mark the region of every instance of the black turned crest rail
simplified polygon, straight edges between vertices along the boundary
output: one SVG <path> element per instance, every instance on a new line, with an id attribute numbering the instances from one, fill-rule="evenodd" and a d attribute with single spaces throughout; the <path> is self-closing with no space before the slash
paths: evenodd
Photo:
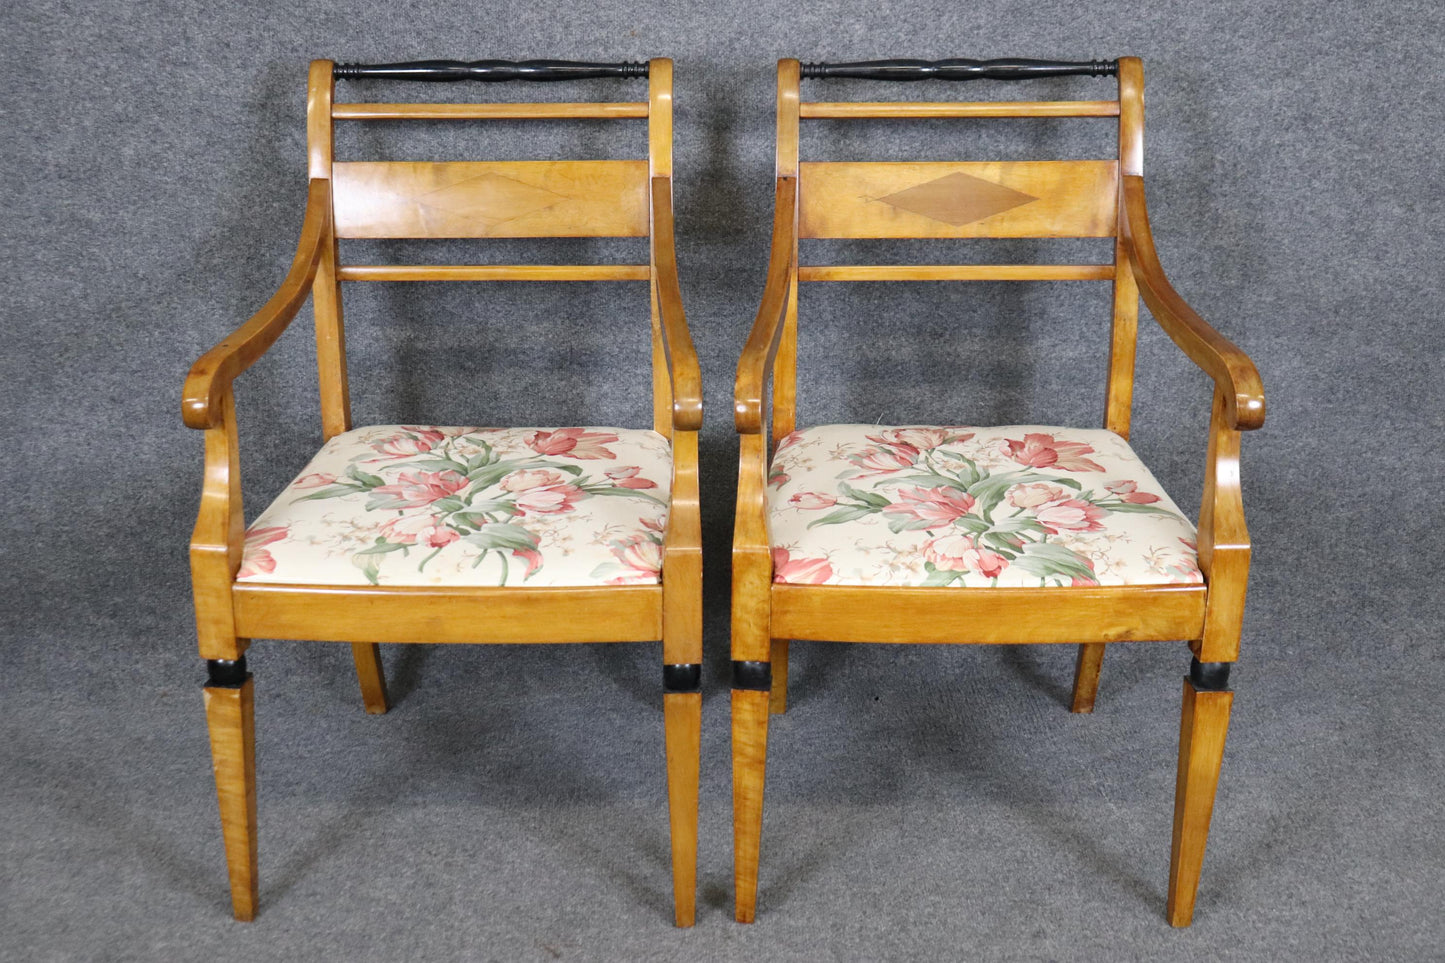
<path id="1" fill-rule="evenodd" d="M 944 80 L 951 81 L 994 80 L 1015 81 L 1074 75 L 1097 76 L 1117 75 L 1118 61 L 1093 61 L 1075 62 L 1015 59 L 976 60 L 956 58 L 934 61 L 899 59 L 843 63 L 811 63 L 801 65 L 801 77 L 805 79 L 856 79 L 894 81 Z"/>
<path id="2" fill-rule="evenodd" d="M 525 61 L 481 60 L 468 62 L 453 60 L 427 60 L 384 64 L 336 64 L 333 69 L 335 79 L 375 79 L 432 82 L 451 82 L 466 81 L 489 82 L 530 81 L 536 82 L 622 78 L 648 78 L 650 69 L 646 62 L 595 63 L 555 60 L 529 60 Z"/>

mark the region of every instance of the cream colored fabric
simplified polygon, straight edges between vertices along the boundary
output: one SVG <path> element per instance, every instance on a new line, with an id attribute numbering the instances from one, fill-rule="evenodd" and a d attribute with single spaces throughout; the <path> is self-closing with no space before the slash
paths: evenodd
<path id="1" fill-rule="evenodd" d="M 799 584 L 924 586 L 1004 586 L 1135 585 L 1201 582 L 1193 527 L 1123 439 L 1109 431 L 1041 426 L 884 426 L 844 424 L 813 427 L 794 432 L 781 442 L 772 462 L 768 489 L 775 581 Z"/>
<path id="2" fill-rule="evenodd" d="M 248 530 L 239 579 L 251 582 L 349 585 L 567 586 L 658 583 L 671 477 L 671 450 L 667 439 L 653 431 L 604 428 L 479 428 L 420 426 L 375 426 L 352 430 L 332 439 Z"/>

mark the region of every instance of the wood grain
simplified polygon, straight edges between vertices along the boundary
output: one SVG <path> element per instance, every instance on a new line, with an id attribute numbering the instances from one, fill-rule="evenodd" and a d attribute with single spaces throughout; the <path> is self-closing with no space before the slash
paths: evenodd
<path id="1" fill-rule="evenodd" d="M 662 638 L 660 585 L 538 588 L 506 587 L 473 589 L 255 584 L 241 582 L 233 590 L 236 622 L 243 635 L 279 639 L 352 642 L 494 643 L 652 641 Z"/>
<path id="2" fill-rule="evenodd" d="M 389 702 L 383 665 L 381 661 L 379 644 L 371 643 L 352 643 L 350 647 L 366 712 L 370 714 L 383 714 L 388 711 Z"/>
<path id="3" fill-rule="evenodd" d="M 695 919 L 697 847 L 698 841 L 698 798 L 700 759 L 701 693 L 666 693 L 664 697 L 664 711 L 675 925 L 679 927 L 691 927 Z"/>
<path id="4" fill-rule="evenodd" d="M 791 274 L 786 283 L 786 293 L 782 313 L 782 325 L 771 356 L 771 377 L 766 379 L 772 394 L 772 435 L 774 445 L 794 429 L 796 420 L 798 313 L 798 275 L 797 194 L 794 190 L 790 204 Z M 800 132 L 799 118 L 800 63 L 793 59 L 779 61 L 776 91 L 776 132 L 775 177 L 796 180 L 799 168 Z"/>
<path id="5" fill-rule="evenodd" d="M 641 236 L 648 235 L 647 161 L 570 161 L 340 162 L 333 165 L 336 234 L 342 238 L 439 238 Z"/>
<path id="6" fill-rule="evenodd" d="M 1071 704 L 1071 712 L 1086 714 L 1093 711 L 1097 694 L 1101 666 L 1106 647 L 1105 643 L 1086 643 L 1078 646 Z"/>
<path id="7" fill-rule="evenodd" d="M 217 405 L 220 423 L 205 431 L 203 481 L 200 504 L 189 548 L 193 599 L 200 655 L 205 659 L 236 660 L 246 651 L 247 639 L 238 636 L 231 601 L 231 585 L 241 562 L 245 526 L 239 466 L 239 447 L 233 395 L 229 387 L 222 392 Z"/>
<path id="8" fill-rule="evenodd" d="M 1233 662 L 1238 658 L 1249 569 L 1252 549 L 1244 515 L 1239 464 L 1241 434 L 1228 426 L 1227 399 L 1222 390 L 1216 389 L 1211 419 L 1198 530 L 1199 564 L 1210 588 L 1204 627 L 1195 653 L 1203 662 Z"/>
<path id="9" fill-rule="evenodd" d="M 257 816 L 254 744 L 254 683 L 249 677 L 239 688 L 205 687 L 203 691 L 234 916 L 239 921 L 253 921 L 258 905 Z"/>
<path id="10" fill-rule="evenodd" d="M 1197 585 L 1037 588 L 897 588 L 772 584 L 770 633 L 774 637 L 849 642 L 952 644 L 1010 644 L 1189 639 L 1197 637 L 1204 624 L 1205 587 Z"/>
<path id="11" fill-rule="evenodd" d="M 777 70 L 776 91 L 776 129 L 775 178 L 797 178 L 799 171 L 799 124 L 800 106 L 799 97 L 801 66 L 799 60 L 788 58 L 779 61 Z"/>
<path id="12" fill-rule="evenodd" d="M 771 641 L 770 663 L 771 667 L 771 687 L 769 691 L 769 710 L 772 715 L 785 714 L 787 707 L 789 648 L 790 640 L 783 638 L 776 638 Z"/>
<path id="13" fill-rule="evenodd" d="M 672 204 L 672 184 L 670 178 L 657 177 L 651 183 L 651 242 L 653 281 L 670 380 L 673 430 L 696 431 L 702 427 L 702 380 L 700 367 L 687 324 L 682 302 L 676 261 Z"/>
<path id="14" fill-rule="evenodd" d="M 673 139 L 673 62 L 666 58 L 655 58 L 649 61 L 649 91 L 648 108 L 649 178 L 661 177 L 668 178 L 672 177 Z"/>
<path id="15" fill-rule="evenodd" d="M 1172 927 L 1185 927 L 1191 924 L 1221 766 L 1233 696 L 1233 692 L 1197 691 L 1186 676 L 1184 687 L 1166 915 Z"/>
<path id="16" fill-rule="evenodd" d="M 662 633 L 664 662 L 670 664 L 698 664 L 702 662 L 702 584 L 703 568 L 698 466 L 698 431 L 679 429 L 673 433 L 673 470 L 668 521 L 664 534 L 662 580 Z"/>
<path id="17" fill-rule="evenodd" d="M 744 923 L 753 923 L 756 912 L 759 861 L 765 777 L 769 707 L 768 692 L 734 689 L 731 694 L 733 777 L 734 853 L 735 920 Z"/>
<path id="18" fill-rule="evenodd" d="M 799 265 L 796 279 L 807 282 L 842 281 L 850 282 L 873 281 L 1029 281 L 1106 280 L 1114 278 L 1114 266 L 1106 264 L 986 264 L 957 265 L 906 264 L 902 265 L 833 265 L 819 266 Z"/>
<path id="19" fill-rule="evenodd" d="M 732 551 L 731 622 L 731 659 L 743 661 L 768 661 L 771 653 L 771 596 L 769 591 L 773 570 L 766 516 L 766 438 L 760 432 L 742 435 Z"/>
<path id="20" fill-rule="evenodd" d="M 763 395 L 778 348 L 796 266 L 796 203 L 798 184 L 791 178 L 779 178 L 775 190 L 775 210 L 768 272 L 761 305 L 739 360 L 734 390 L 735 420 L 738 431 L 745 433 L 761 432 L 763 428 Z"/>
<path id="21" fill-rule="evenodd" d="M 939 118 L 1076 117 L 1111 117 L 1120 114 L 1120 104 L 1116 101 L 1000 101 L 978 102 L 872 102 L 851 101 L 847 102 L 804 102 L 799 105 L 802 119 Z"/>
<path id="22" fill-rule="evenodd" d="M 837 162 L 800 164 L 799 237 L 807 238 L 1100 237 L 1114 234 L 1117 214 L 1117 165 L 1115 161 L 997 161 L 989 162 Z"/>
<path id="23" fill-rule="evenodd" d="M 574 103 L 337 103 L 332 107 L 331 116 L 336 120 L 361 121 L 390 120 L 458 120 L 481 119 L 516 120 L 529 119 L 553 120 L 560 119 L 620 119 L 648 117 L 649 104 L 641 102 L 578 102 Z"/>
<path id="24" fill-rule="evenodd" d="M 1127 440 L 1130 432 L 1137 342 L 1137 327 L 1139 295 L 1126 243 L 1121 234 L 1115 239 L 1114 252 L 1115 275 L 1109 368 L 1106 395 L 1105 426 Z M 1138 58 L 1121 58 L 1119 70 L 1119 102 L 1121 106 L 1118 126 L 1120 175 L 1142 173 L 1143 104 L 1142 71 Z M 1122 225 L 1127 215 L 1123 209 L 1124 193 L 1121 187 L 1118 195 L 1119 203 L 1118 223 Z"/>
<path id="25" fill-rule="evenodd" d="M 672 374 L 668 361 L 667 339 L 663 324 L 657 264 L 657 254 L 655 250 L 650 253 L 649 300 L 651 323 L 650 340 L 652 372 L 653 429 L 671 439 L 673 435 L 673 395 Z M 672 66 L 670 61 L 659 61 L 663 68 L 657 71 L 649 68 L 649 172 L 655 189 L 659 176 L 667 180 L 670 213 L 672 154 Z M 654 245 L 656 241 L 658 211 L 654 202 L 652 209 Z M 671 213 L 666 218 L 671 229 Z"/>
<path id="26" fill-rule="evenodd" d="M 313 60 L 309 66 L 307 109 L 308 178 L 330 178 L 333 163 L 334 139 L 331 119 L 334 94 L 333 62 L 326 60 Z"/>
<path id="27" fill-rule="evenodd" d="M 339 277 L 341 281 L 449 281 L 542 281 L 547 282 L 648 281 L 652 275 L 650 265 L 609 264 L 551 265 L 522 264 L 518 265 L 347 265 L 340 268 Z"/>

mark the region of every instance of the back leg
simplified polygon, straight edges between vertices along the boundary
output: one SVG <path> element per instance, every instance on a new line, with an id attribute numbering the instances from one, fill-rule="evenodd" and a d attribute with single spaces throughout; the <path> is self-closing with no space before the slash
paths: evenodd
<path id="1" fill-rule="evenodd" d="M 1079 645 L 1076 666 L 1071 711 L 1077 713 L 1089 713 L 1093 711 L 1105 647 L 1105 643 L 1088 643 Z"/>
<path id="2" fill-rule="evenodd" d="M 352 643 L 351 648 L 366 711 L 370 714 L 382 714 L 388 711 L 389 703 L 383 667 L 381 662 L 379 645 L 372 643 Z"/>
<path id="3" fill-rule="evenodd" d="M 771 639 L 771 688 L 769 698 L 769 710 L 771 714 L 784 714 L 787 708 L 787 698 L 789 639 Z"/>

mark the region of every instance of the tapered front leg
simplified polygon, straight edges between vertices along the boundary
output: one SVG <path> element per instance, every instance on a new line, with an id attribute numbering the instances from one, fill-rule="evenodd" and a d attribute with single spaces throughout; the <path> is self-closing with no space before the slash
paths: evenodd
<path id="1" fill-rule="evenodd" d="M 1084 643 L 1078 647 L 1071 711 L 1075 713 L 1092 713 L 1098 688 L 1100 672 L 1105 649 L 1105 643 Z"/>
<path id="2" fill-rule="evenodd" d="M 787 706 L 789 639 L 771 639 L 771 684 L 769 706 L 770 714 L 782 714 L 786 712 Z"/>
<path id="3" fill-rule="evenodd" d="M 1191 923 L 1220 771 L 1233 695 L 1228 689 L 1229 663 L 1200 663 L 1197 659 L 1192 662 L 1190 675 L 1184 680 L 1172 847 L 1166 916 L 1174 927 L 1186 927 Z"/>
<path id="4" fill-rule="evenodd" d="M 258 903 L 257 814 L 254 748 L 254 686 L 243 656 L 234 661 L 212 660 L 208 662 L 208 682 L 203 691 L 231 892 L 234 918 L 247 922 L 254 918 Z"/>
<path id="5" fill-rule="evenodd" d="M 370 643 L 351 643 L 351 649 L 363 698 L 365 709 L 369 714 L 382 714 L 388 711 L 389 703 L 384 672 L 380 656 L 380 648 L 378 644 Z"/>
<path id="6" fill-rule="evenodd" d="M 734 842 L 735 916 L 737 922 L 751 923 L 755 918 L 757 894 L 769 710 L 770 666 L 765 662 L 733 662 L 732 719 Z"/>
<path id="7" fill-rule="evenodd" d="M 701 664 L 664 665 L 664 706 L 675 925 L 688 928 L 694 924 L 695 913 L 701 701 Z"/>

